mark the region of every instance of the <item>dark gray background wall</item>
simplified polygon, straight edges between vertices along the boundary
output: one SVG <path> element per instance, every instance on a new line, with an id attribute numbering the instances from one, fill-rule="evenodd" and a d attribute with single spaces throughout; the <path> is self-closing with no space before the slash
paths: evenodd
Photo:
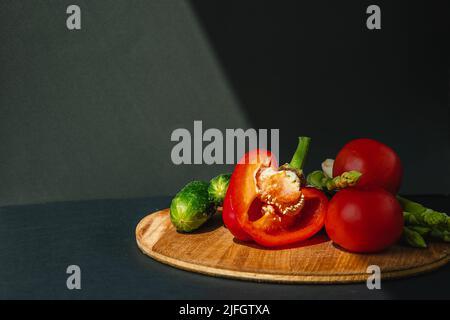
<path id="1" fill-rule="evenodd" d="M 362 136 L 380 139 L 395 148 L 403 159 L 405 170 L 404 193 L 449 193 L 449 160 L 448 57 L 442 47 L 448 37 L 444 20 L 437 16 L 442 10 L 434 4 L 424 6 L 423 2 L 382 2 L 382 30 L 372 32 L 365 29 L 365 9 L 369 3 L 277 1 L 121 1 L 50 1 L 1 0 L 0 9 L 0 205 L 99 198 L 120 198 L 172 194 L 190 179 L 207 179 L 232 167 L 198 165 L 174 166 L 170 159 L 170 134 L 174 129 L 183 127 L 193 131 L 193 120 L 203 120 L 204 128 L 280 128 L 281 162 L 288 161 L 298 135 L 311 135 L 313 143 L 306 170 L 316 169 L 324 157 L 332 157 L 347 140 Z M 82 10 L 82 31 L 67 31 L 65 8 L 70 4 L 78 4 Z"/>
<path id="2" fill-rule="evenodd" d="M 9 204 L 100 198 L 142 197 L 152 195 L 175 193 L 189 179 L 207 179 L 224 169 L 212 166 L 174 166 L 169 155 L 173 144 L 170 140 L 171 131 L 180 127 L 193 130 L 193 120 L 203 120 L 205 127 L 230 128 L 248 126 L 231 90 L 188 3 L 179 1 L 1 1 L 0 18 L 0 205 Z M 79 4 L 82 11 L 82 30 L 69 32 L 66 27 L 66 7 L 73 3 Z"/>

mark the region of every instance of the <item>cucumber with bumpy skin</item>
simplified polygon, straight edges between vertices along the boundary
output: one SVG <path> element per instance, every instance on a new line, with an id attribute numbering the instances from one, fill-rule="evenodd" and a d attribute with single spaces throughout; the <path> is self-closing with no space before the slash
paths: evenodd
<path id="1" fill-rule="evenodd" d="M 223 206 L 223 202 L 228 188 L 231 176 L 231 174 L 222 174 L 217 176 L 210 180 L 210 181 L 208 189 L 210 200 L 214 202 L 214 204 L 218 207 Z"/>
<path id="2" fill-rule="evenodd" d="M 185 232 L 191 232 L 197 229 L 207 221 L 215 211 L 215 206 L 210 200 L 208 190 L 209 183 L 198 181 L 192 181 L 185 186 L 175 197 L 171 202 L 170 211 L 170 218 L 172 223 L 178 231 Z"/>

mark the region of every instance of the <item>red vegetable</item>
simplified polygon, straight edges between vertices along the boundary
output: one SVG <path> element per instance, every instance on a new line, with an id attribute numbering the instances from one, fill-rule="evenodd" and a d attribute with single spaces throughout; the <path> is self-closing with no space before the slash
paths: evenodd
<path id="1" fill-rule="evenodd" d="M 244 241 L 253 240 L 243 229 L 240 225 L 237 219 L 237 213 L 248 211 L 251 204 L 256 197 L 257 193 L 255 185 L 253 180 L 256 173 L 262 166 L 266 167 L 270 166 L 277 167 L 277 161 L 269 151 L 258 149 L 250 152 L 243 156 L 236 166 L 231 177 L 230 181 L 224 201 L 222 216 L 225 225 L 234 236 L 239 240 Z"/>
<path id="2" fill-rule="evenodd" d="M 224 223 L 237 239 L 244 240 L 253 240 L 261 245 L 269 247 L 286 245 L 308 239 L 323 228 L 328 200 L 322 192 L 313 188 L 302 188 L 301 179 L 294 170 L 287 168 L 277 168 L 277 162 L 270 152 L 259 150 L 254 150 L 245 155 L 236 166 L 231 178 L 224 202 L 223 213 Z M 291 163 L 298 163 L 302 166 L 303 160 L 295 157 Z"/>
<path id="3" fill-rule="evenodd" d="M 382 143 L 372 139 L 357 139 L 349 142 L 340 150 L 335 160 L 333 167 L 333 176 L 337 176 L 347 171 L 355 170 L 363 174 L 356 185 L 359 187 L 380 187 L 394 194 L 398 192 L 401 183 L 403 171 L 400 159 L 393 149 Z"/>
<path id="4" fill-rule="evenodd" d="M 327 234 L 335 243 L 348 250 L 354 252 L 374 252 L 383 250 L 396 242 L 402 234 L 403 226 L 403 219 L 402 208 L 394 196 L 390 193 L 380 188 L 368 188 L 364 189 L 348 188 L 340 191 L 333 197 L 329 203 L 325 225 Z"/>

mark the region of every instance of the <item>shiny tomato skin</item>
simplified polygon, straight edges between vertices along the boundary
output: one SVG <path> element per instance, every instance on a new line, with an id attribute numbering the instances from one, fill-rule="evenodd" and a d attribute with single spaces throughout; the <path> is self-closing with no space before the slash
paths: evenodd
<path id="1" fill-rule="evenodd" d="M 403 215 L 401 206 L 393 195 L 381 188 L 368 188 L 364 189 L 348 188 L 340 191 L 332 198 L 329 204 L 325 222 L 326 231 L 329 237 L 338 245 L 351 252 L 366 253 L 381 251 L 392 245 L 400 238 L 403 228 Z"/>
<path id="2" fill-rule="evenodd" d="M 400 187 L 403 174 L 403 168 L 399 157 L 393 149 L 386 145 L 376 140 L 363 138 L 364 139 L 356 139 L 349 142 L 339 151 L 334 162 L 333 169 L 333 176 L 337 176 L 346 171 L 355 170 L 363 173 L 357 184 L 360 187 L 380 187 L 394 194 L 397 193 Z"/>

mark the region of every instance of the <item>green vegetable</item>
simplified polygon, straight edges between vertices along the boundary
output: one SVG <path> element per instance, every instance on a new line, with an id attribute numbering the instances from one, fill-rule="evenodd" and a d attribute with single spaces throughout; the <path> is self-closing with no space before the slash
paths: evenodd
<path id="1" fill-rule="evenodd" d="M 185 186 L 175 197 L 171 202 L 170 211 L 170 218 L 172 223 L 178 231 L 185 232 L 191 232 L 197 229 L 207 221 L 215 211 L 215 207 L 213 203 L 209 198 L 208 189 L 209 184 L 201 181 L 192 181 Z"/>
<path id="2" fill-rule="evenodd" d="M 214 205 L 218 207 L 223 205 L 223 201 L 225 197 L 227 191 L 231 176 L 231 174 L 221 174 L 211 179 L 209 184 L 208 191 L 210 200 L 214 203 Z"/>
<path id="3" fill-rule="evenodd" d="M 440 228 L 433 228 L 430 233 L 430 235 L 431 237 L 442 241 L 449 242 L 450 242 L 450 233 L 448 230 L 444 230 Z"/>
<path id="4" fill-rule="evenodd" d="M 450 231 L 450 218 L 447 214 L 430 209 L 425 207 L 420 204 L 404 198 L 397 195 L 397 198 L 401 205 L 404 211 L 404 215 L 405 223 L 409 225 L 416 225 L 423 226 L 431 228 L 441 228 L 444 230 Z"/>
<path id="5" fill-rule="evenodd" d="M 429 235 L 431 231 L 431 229 L 427 227 L 420 226 L 416 226 L 412 225 L 413 226 L 409 226 L 409 230 L 410 229 L 416 232 L 417 232 L 423 237 L 425 237 Z"/>
<path id="6" fill-rule="evenodd" d="M 308 154 L 309 146 L 310 146 L 311 138 L 309 137 L 301 136 L 303 137 L 299 137 L 299 142 L 296 150 L 293 156 L 289 165 L 290 168 L 295 169 L 302 170 L 306 159 L 306 155 Z"/>
<path id="7" fill-rule="evenodd" d="M 426 243 L 424 239 L 419 232 L 418 232 L 407 227 L 404 227 L 403 234 L 403 239 L 411 246 L 421 248 L 425 248 L 427 247 Z"/>
<path id="8" fill-rule="evenodd" d="M 417 237 L 417 233 L 425 243 L 424 237 L 429 237 L 450 243 L 450 218 L 447 214 L 433 210 L 413 201 L 397 196 L 397 198 L 401 205 L 404 211 L 404 216 L 405 228 L 404 237 L 407 243 L 416 247 L 421 247 L 421 240 Z"/>
<path id="9" fill-rule="evenodd" d="M 323 171 L 318 170 L 311 173 L 307 176 L 307 181 L 308 185 L 309 185 L 322 190 L 325 189 L 331 191 L 338 189 L 342 189 L 348 187 L 356 185 L 362 174 L 357 171 L 350 171 L 342 173 L 341 175 L 333 178 L 329 178 Z"/>
<path id="10" fill-rule="evenodd" d="M 326 183 L 326 182 L 329 178 L 327 177 L 323 171 L 319 170 L 315 171 L 314 171 L 307 175 L 307 185 L 312 186 L 318 189 L 322 189 L 325 187 Z"/>

